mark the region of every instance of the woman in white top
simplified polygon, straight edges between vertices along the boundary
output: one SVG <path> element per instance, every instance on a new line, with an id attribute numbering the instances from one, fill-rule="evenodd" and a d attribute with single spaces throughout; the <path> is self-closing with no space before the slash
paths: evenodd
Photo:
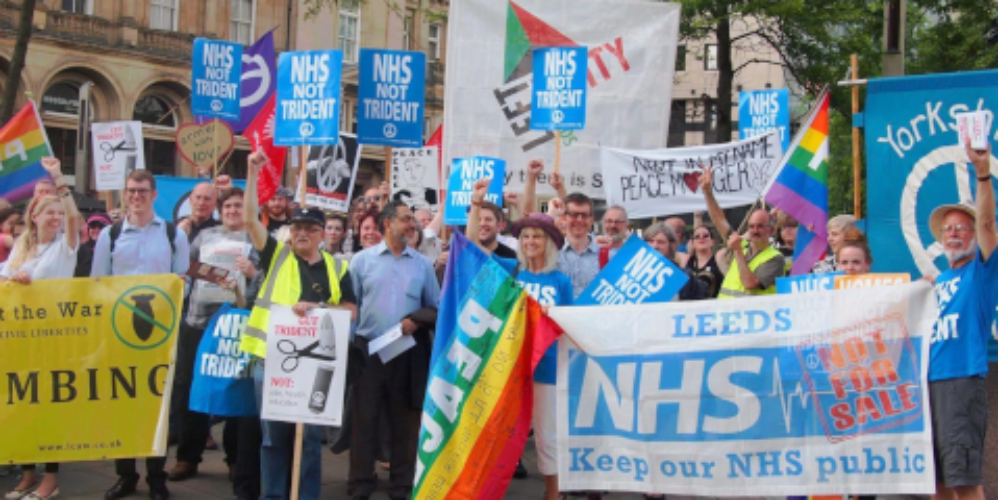
<path id="1" fill-rule="evenodd" d="M 31 201 L 26 211 L 26 231 L 16 240 L 8 261 L 0 277 L 0 282 L 11 281 L 25 286 L 36 280 L 68 278 L 73 277 L 79 240 L 79 214 L 70 190 L 63 179 L 59 159 L 45 158 L 40 162 L 55 182 L 58 196 L 42 196 Z M 18 485 L 4 495 L 5 500 L 49 500 L 59 495 L 56 476 L 58 464 L 48 463 L 43 479 L 38 483 L 34 464 L 22 466 L 23 476 Z"/>

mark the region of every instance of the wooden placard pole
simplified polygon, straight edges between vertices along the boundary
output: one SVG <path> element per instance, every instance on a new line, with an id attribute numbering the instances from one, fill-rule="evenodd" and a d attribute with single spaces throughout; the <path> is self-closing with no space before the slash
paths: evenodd
<path id="1" fill-rule="evenodd" d="M 555 130 L 555 145 L 554 168 L 554 173 L 560 173 L 560 160 L 561 138 L 561 130 Z"/>
<path id="2" fill-rule="evenodd" d="M 860 131 L 853 122 L 852 133 L 853 167 L 854 199 L 854 215 L 857 220 L 861 218 L 862 195 L 861 184 L 861 168 Z M 859 86 L 853 86 L 851 90 L 852 112 L 854 117 L 859 111 Z M 850 63 L 851 67 L 851 77 L 854 81 L 859 79 L 858 71 L 859 71 L 857 54 L 852 54 Z"/>
<path id="3" fill-rule="evenodd" d="M 304 423 L 296 423 L 295 428 L 295 435 L 293 453 L 293 461 L 292 476 L 290 492 L 290 500 L 298 500 L 299 496 L 301 467 L 301 460 L 303 443 Z M 306 188 L 307 184 L 306 180 L 307 172 L 306 166 L 307 156 L 307 146 L 301 145 L 299 148 L 299 182 L 298 188 L 301 201 L 300 207 L 305 209 L 309 208 L 306 201 Z"/>
<path id="4" fill-rule="evenodd" d="M 214 164 L 214 168 L 212 170 L 212 181 L 214 181 L 218 174 L 219 162 L 217 144 L 217 133 L 219 126 L 219 122 L 217 118 L 213 122 L 212 144 Z"/>
<path id="5" fill-rule="evenodd" d="M 306 198 L 307 188 L 307 161 L 308 153 L 307 146 L 302 145 L 298 147 L 299 149 L 299 163 L 298 174 L 299 178 L 298 180 L 299 184 L 297 188 L 301 201 L 300 206 L 303 208 L 307 208 Z"/>

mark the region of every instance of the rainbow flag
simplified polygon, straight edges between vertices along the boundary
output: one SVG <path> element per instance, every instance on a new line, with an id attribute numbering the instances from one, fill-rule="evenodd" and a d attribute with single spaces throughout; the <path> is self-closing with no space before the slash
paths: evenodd
<path id="1" fill-rule="evenodd" d="M 815 263 L 824 257 L 827 246 L 828 193 L 828 159 L 829 143 L 828 134 L 829 122 L 828 118 L 829 96 L 826 88 L 820 96 L 807 121 L 802 125 L 777 169 L 765 196 L 766 202 L 779 208 L 800 223 L 797 236 L 794 259 L 791 275 L 808 273 Z"/>
<path id="2" fill-rule="evenodd" d="M 540 306 L 523 291 L 502 267 L 459 233 L 454 233 L 443 289 L 426 398 L 424 402 L 413 499 L 499 499 L 503 497 L 525 445 L 531 421 L 533 398 L 533 370 L 560 330 L 551 320 L 541 314 Z"/>
<path id="3" fill-rule="evenodd" d="M 0 197 L 12 203 L 32 197 L 36 181 L 49 176 L 39 161 L 44 157 L 53 156 L 43 125 L 33 102 L 29 101 L 0 131 Z"/>

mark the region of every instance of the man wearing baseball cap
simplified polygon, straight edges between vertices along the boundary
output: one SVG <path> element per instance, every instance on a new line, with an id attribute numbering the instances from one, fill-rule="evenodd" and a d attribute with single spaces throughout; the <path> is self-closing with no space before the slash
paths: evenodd
<path id="1" fill-rule="evenodd" d="M 347 262 L 320 250 L 325 220 L 322 210 L 302 208 L 295 210 L 290 218 L 290 242 L 278 242 L 257 217 L 257 180 L 262 167 L 267 161 L 263 153 L 255 152 L 248 157 L 248 174 L 243 204 L 246 227 L 253 245 L 260 255 L 260 266 L 266 273 L 240 342 L 241 350 L 253 356 L 253 370 L 258 397 L 261 393 L 263 379 L 270 308 L 276 304 L 290 307 L 300 317 L 317 308 L 339 308 L 349 310 L 353 319 L 357 315 L 356 300 Z M 260 498 L 266 500 L 287 498 L 293 461 L 295 425 L 290 423 L 262 420 L 263 440 L 261 449 L 262 493 Z M 323 427 L 305 424 L 300 476 L 299 497 L 303 500 L 318 500 L 321 486 L 321 447 Z"/>
<path id="2" fill-rule="evenodd" d="M 998 304 L 998 292 L 994 289 L 998 276 L 998 258 L 992 258 L 998 240 L 995 223 L 995 198 L 992 184 L 990 147 L 984 151 L 971 149 L 968 142 L 966 152 L 974 167 L 977 180 L 977 199 L 974 207 L 967 204 L 943 205 L 933 210 L 929 223 L 933 236 L 942 245 L 950 267 L 935 279 L 939 314 L 930 341 L 929 390 L 933 429 L 937 498 L 983 499 L 982 468 L 984 441 L 988 418 L 987 397 L 984 382 L 987 371 L 987 345 L 994 310 Z"/>

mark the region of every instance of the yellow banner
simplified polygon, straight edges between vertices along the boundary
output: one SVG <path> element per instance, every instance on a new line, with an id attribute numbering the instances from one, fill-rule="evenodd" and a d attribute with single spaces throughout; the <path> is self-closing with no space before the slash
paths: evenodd
<path id="1" fill-rule="evenodd" d="M 160 275 L 91 279 L 42 280 L 26 286 L 7 282 L 0 286 L 0 463 L 40 463 L 165 455 L 176 340 L 180 324 L 184 281 L 176 275 Z"/>

